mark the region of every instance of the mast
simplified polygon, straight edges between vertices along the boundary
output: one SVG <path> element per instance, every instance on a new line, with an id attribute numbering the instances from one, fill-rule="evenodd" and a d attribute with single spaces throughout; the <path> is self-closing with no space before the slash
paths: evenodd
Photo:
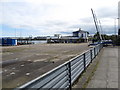
<path id="1" fill-rule="evenodd" d="M 98 37 L 99 40 L 102 40 L 98 27 L 98 22 L 95 14 L 94 13 L 92 7 L 91 9 L 92 13 L 95 25 L 97 33 L 99 34 Z"/>
<path id="2" fill-rule="evenodd" d="M 91 9 L 92 13 L 95 25 L 97 32 L 98 32 L 97 22 L 96 22 L 94 13 L 92 7 Z"/>

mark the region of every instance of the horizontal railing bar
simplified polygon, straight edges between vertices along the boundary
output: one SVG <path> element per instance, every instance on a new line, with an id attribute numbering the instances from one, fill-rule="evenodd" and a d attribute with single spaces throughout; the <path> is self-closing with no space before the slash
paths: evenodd
<path id="1" fill-rule="evenodd" d="M 60 88 L 67 88 L 68 85 L 69 87 L 69 81 L 67 81 L 64 83 L 63 84 Z"/>
<path id="2" fill-rule="evenodd" d="M 48 83 L 44 86 L 41 88 L 50 88 L 54 86 L 56 82 L 57 83 L 60 79 L 61 81 L 66 75 L 67 77 L 67 72 L 64 72 L 58 76 Z"/>
<path id="3" fill-rule="evenodd" d="M 80 65 L 75 68 L 73 68 L 75 69 L 71 71 L 72 76 L 77 70 L 81 69 L 79 68 L 84 68 L 84 65 L 80 64 L 82 65 Z"/>
<path id="4" fill-rule="evenodd" d="M 71 82 L 73 83 L 84 70 L 82 67 L 76 75 L 74 75 L 74 78 L 72 77 L 73 78 Z"/>
<path id="5" fill-rule="evenodd" d="M 49 77 L 53 77 L 53 78 L 56 77 L 56 75 L 58 75 L 66 70 L 66 66 L 64 66 L 58 69 L 63 69 L 62 72 L 59 72 L 60 70 L 58 70 L 57 72 L 54 71 L 54 72 L 51 72 L 51 74 L 47 77 L 46 75 L 45 77 L 36 80 L 36 85 L 35 86 L 33 82 L 31 86 L 32 88 L 39 87 L 40 88 L 43 85 L 49 82 L 52 78 Z M 56 73 L 58 72 L 58 74 L 55 75 L 55 73 L 54 76 L 52 76 L 52 73 L 54 73 L 55 72 Z M 42 80 L 44 79 L 44 81 L 41 81 Z M 44 78 L 45 78 L 45 79 Z M 41 81 L 41 82 L 40 81 Z M 38 82 L 38 83 L 37 83 Z M 34 86 L 33 85 L 34 85 Z"/>
<path id="6" fill-rule="evenodd" d="M 54 86 L 51 88 L 60 88 L 63 84 L 65 82 L 68 80 L 68 76 L 65 77 L 61 80 Z"/>
<path id="7" fill-rule="evenodd" d="M 74 74 L 73 72 L 71 78 L 73 78 L 77 72 L 83 69 L 84 69 L 84 67 L 80 67 Z"/>
<path id="8" fill-rule="evenodd" d="M 81 61 L 83 60 L 83 56 L 78 57 L 76 60 L 75 60 L 71 62 L 71 66 L 73 66 L 76 62 Z"/>
<path id="9" fill-rule="evenodd" d="M 72 66 L 71 65 L 71 70 L 73 70 L 79 65 L 83 65 L 83 61 L 79 61 L 81 62 L 78 62 Z"/>

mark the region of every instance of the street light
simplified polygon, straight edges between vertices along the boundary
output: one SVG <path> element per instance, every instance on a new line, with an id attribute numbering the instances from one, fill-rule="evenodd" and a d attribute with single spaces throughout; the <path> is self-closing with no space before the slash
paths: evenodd
<path id="1" fill-rule="evenodd" d="M 119 20 L 120 18 L 116 18 L 118 19 L 118 29 L 117 27 L 118 31 L 118 35 L 120 35 L 120 24 Z"/>
<path id="2" fill-rule="evenodd" d="M 116 34 L 117 30 L 115 29 L 117 29 L 116 24 L 116 20 L 118 19 L 119 21 L 119 18 L 116 18 L 114 20 L 115 31 L 115 35 L 118 35 Z"/>
<path id="3" fill-rule="evenodd" d="M 114 30 L 115 33 L 115 37 L 116 35 L 116 17 L 114 20 L 114 24 L 115 32 Z"/>
<path id="4" fill-rule="evenodd" d="M 116 34 L 118 27 L 116 24 L 116 20 L 118 19 L 119 21 L 119 18 L 115 18 L 114 20 L 115 32 L 115 40 L 114 41 L 117 46 L 118 42 L 118 35 Z"/>

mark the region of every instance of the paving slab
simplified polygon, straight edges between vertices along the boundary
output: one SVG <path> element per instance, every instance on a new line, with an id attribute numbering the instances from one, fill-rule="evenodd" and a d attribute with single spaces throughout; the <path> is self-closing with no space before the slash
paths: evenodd
<path id="1" fill-rule="evenodd" d="M 87 86 L 87 88 L 118 88 L 118 48 L 116 47 L 105 47 L 101 56 L 99 59 L 99 62 L 97 70 L 94 72 L 94 75 L 89 82 Z"/>
<path id="2" fill-rule="evenodd" d="M 91 90 L 94 89 L 92 90 L 96 89 L 95 90 L 97 89 L 104 90 L 108 89 L 106 90 L 118 90 L 119 83 L 118 82 L 118 73 L 119 69 L 117 68 L 119 68 L 118 63 L 118 47 L 117 47 L 107 46 L 109 47 L 104 47 L 100 52 L 98 55 L 93 61 L 87 69 L 85 73 L 82 75 L 76 84 L 76 85 L 73 86 L 73 88 L 85 88 L 89 90 L 91 87 Z M 84 81 L 81 79 L 82 78 L 84 78 Z"/>

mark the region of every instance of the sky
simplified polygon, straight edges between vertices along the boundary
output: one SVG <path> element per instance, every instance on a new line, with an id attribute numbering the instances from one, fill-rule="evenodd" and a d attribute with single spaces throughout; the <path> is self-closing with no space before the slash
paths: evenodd
<path id="1" fill-rule="evenodd" d="M 83 30 L 88 31 L 90 34 L 91 35 L 96 33 L 96 31 L 92 15 L 91 11 L 91 7 L 94 10 L 98 20 L 100 20 L 102 28 L 102 33 L 107 34 L 114 34 L 115 32 L 115 24 L 117 28 L 118 7 L 118 1 L 120 0 L 1 0 L 0 3 L 0 26 L 0 30 L 1 34 L 0 37 L 23 37 L 34 36 L 32 37 L 41 36 L 51 36 L 55 34 L 70 35 L 72 35 L 72 32 L 77 30 L 80 28 Z"/>

